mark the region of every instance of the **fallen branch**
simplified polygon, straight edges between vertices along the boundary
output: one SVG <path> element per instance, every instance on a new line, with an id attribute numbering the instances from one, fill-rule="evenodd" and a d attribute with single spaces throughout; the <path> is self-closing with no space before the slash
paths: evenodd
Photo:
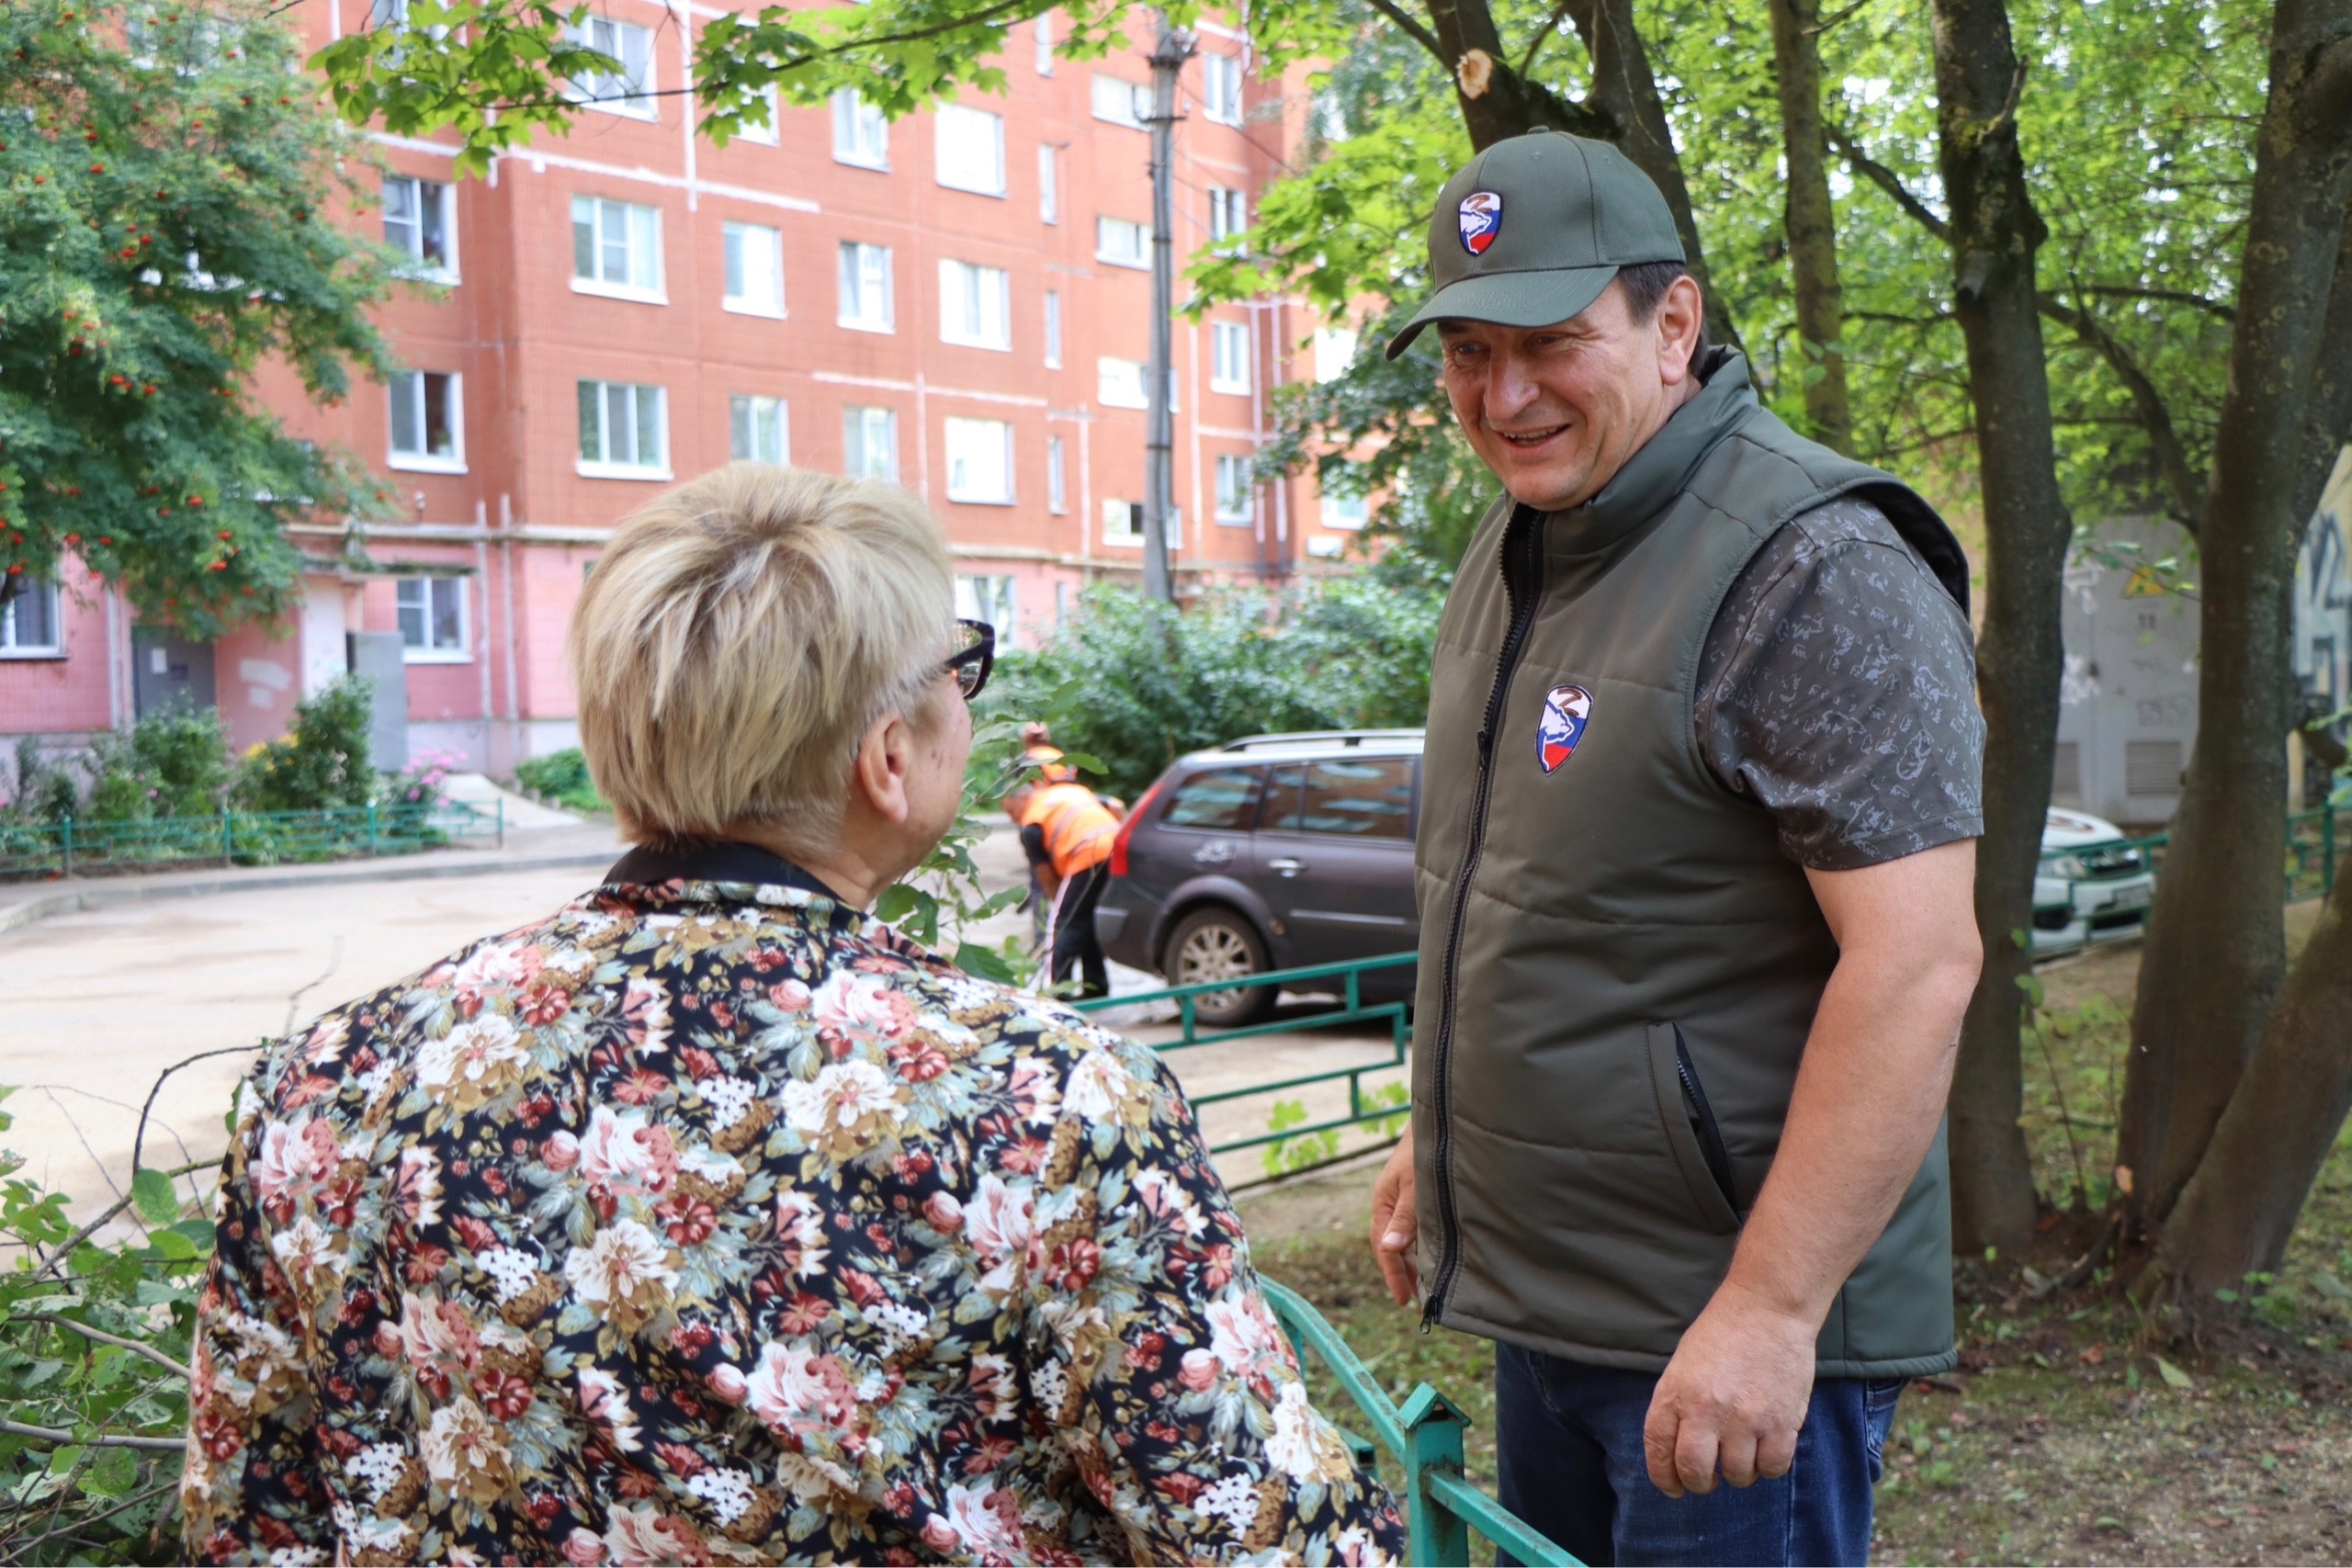
<path id="1" fill-rule="evenodd" d="M 153 1438 L 123 1434 L 104 1433 L 85 1438 L 64 1429 L 44 1427 L 0 1419 L 0 1432 L 50 1442 L 61 1446 L 106 1447 L 125 1448 L 153 1451 L 184 1451 L 186 1443 L 184 1438 Z"/>
<path id="2" fill-rule="evenodd" d="M 142 1357 L 184 1379 L 193 1379 L 190 1368 L 144 1343 L 108 1333 L 72 1320 L 43 1313 L 28 1313 L 19 1314 L 19 1321 L 45 1324 L 68 1330 L 93 1340 L 122 1348 Z"/>
<path id="3" fill-rule="evenodd" d="M 84 1242 L 130 1207 L 132 1200 L 126 1195 L 58 1246 L 40 1265 L 35 1275 L 36 1279 L 48 1274 L 65 1259 Z M 166 1171 L 163 1174 L 174 1179 L 216 1166 L 219 1161 L 198 1160 Z"/>

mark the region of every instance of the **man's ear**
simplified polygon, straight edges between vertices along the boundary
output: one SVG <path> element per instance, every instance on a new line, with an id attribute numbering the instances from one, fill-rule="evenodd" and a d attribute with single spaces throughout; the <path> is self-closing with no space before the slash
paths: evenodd
<path id="1" fill-rule="evenodd" d="M 862 736 L 853 761 L 850 788 L 876 815 L 894 824 L 903 824 L 910 815 L 908 779 L 913 766 L 916 739 L 912 725 L 903 715 L 891 714 L 876 719 Z"/>
<path id="2" fill-rule="evenodd" d="M 1678 387 L 1692 376 L 1691 357 L 1702 330 L 1704 316 L 1703 298 L 1695 281 L 1687 274 L 1675 278 L 1657 305 L 1654 319 L 1658 332 L 1658 368 L 1662 384 Z"/>

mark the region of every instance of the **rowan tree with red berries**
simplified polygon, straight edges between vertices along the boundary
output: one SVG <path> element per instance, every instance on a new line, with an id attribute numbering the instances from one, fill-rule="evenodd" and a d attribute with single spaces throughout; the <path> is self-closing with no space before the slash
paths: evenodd
<path id="1" fill-rule="evenodd" d="M 356 458 L 295 439 L 251 391 L 254 369 L 271 358 L 290 367 L 314 400 L 345 396 L 353 373 L 380 374 L 389 359 L 366 310 L 393 281 L 390 254 L 330 220 L 364 162 L 364 143 L 323 108 L 292 38 L 259 9 L 222 3 L 124 6 L 112 0 L 11 0 L 0 8 L 0 604 L 74 555 L 127 592 L 141 617 L 200 637 L 282 606 L 300 566 L 283 526 L 308 515 L 369 510 L 379 486 Z"/>

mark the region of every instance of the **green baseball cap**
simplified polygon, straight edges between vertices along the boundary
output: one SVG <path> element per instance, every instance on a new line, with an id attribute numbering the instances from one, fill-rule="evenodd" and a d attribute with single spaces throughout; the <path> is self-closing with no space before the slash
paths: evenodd
<path id="1" fill-rule="evenodd" d="M 1386 348 L 1393 360 L 1430 323 L 1450 318 L 1532 328 L 1566 321 L 1591 306 L 1623 265 L 1687 259 L 1667 202 L 1650 179 L 1611 143 L 1541 130 L 1497 142 L 1477 155 L 1444 186 L 1427 231 L 1430 265 L 1436 290 Z"/>

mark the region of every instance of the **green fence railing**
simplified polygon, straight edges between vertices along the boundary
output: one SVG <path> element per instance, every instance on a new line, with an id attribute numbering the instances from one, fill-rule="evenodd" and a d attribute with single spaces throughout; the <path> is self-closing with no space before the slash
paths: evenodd
<path id="1" fill-rule="evenodd" d="M 1386 1393 L 1334 1327 L 1302 1296 L 1273 1280 L 1262 1280 L 1265 1292 L 1303 1365 L 1310 1349 L 1321 1360 L 1371 1427 L 1377 1441 L 1405 1471 L 1409 1535 L 1408 1562 L 1417 1564 L 1457 1565 L 1469 1563 L 1469 1534 L 1473 1529 L 1524 1563 L 1574 1568 L 1580 1561 L 1517 1517 L 1471 1483 L 1464 1472 L 1465 1416 L 1458 1406 L 1429 1383 L 1420 1383 L 1398 1404 Z M 1375 1457 L 1374 1442 L 1345 1433 L 1359 1462 L 1369 1464 Z"/>
<path id="2" fill-rule="evenodd" d="M 1154 1047 L 1163 1054 L 1253 1037 L 1358 1023 L 1385 1023 L 1390 1037 L 1391 1055 L 1385 1058 L 1293 1077 L 1190 1097 L 1195 1109 L 1229 1100 L 1345 1080 L 1350 1090 L 1347 1116 L 1281 1130 L 1216 1145 L 1215 1152 L 1227 1153 L 1265 1145 L 1310 1138 L 1324 1133 L 1400 1117 L 1404 1112 L 1395 1104 L 1373 1104 L 1363 1089 L 1363 1076 L 1393 1070 L 1405 1065 L 1410 1032 L 1405 1000 L 1366 1005 L 1361 997 L 1363 974 L 1414 964 L 1418 954 L 1408 952 L 1355 961 L 1302 967 L 1081 1001 L 1073 1006 L 1088 1012 L 1170 1000 L 1178 1004 L 1182 1033 Z M 1339 991 L 1340 1008 L 1204 1034 L 1196 1011 L 1199 997 L 1266 987 Z"/>
<path id="3" fill-rule="evenodd" d="M 2335 806 L 2290 815 L 2283 870 L 2283 898 L 2290 903 L 2327 896 L 2332 890 L 2340 859 L 2352 850 L 2352 809 Z M 2098 857 L 2120 852 L 2137 852 L 2141 863 L 2120 876 L 2160 872 L 2169 848 L 2169 832 L 2106 840 L 2068 849 L 2045 851 L 2041 857 L 2042 866 L 2066 857 Z M 2066 909 L 2065 904 L 2037 906 L 2037 911 Z"/>
<path id="4" fill-rule="evenodd" d="M 304 812 L 254 813 L 224 808 L 216 816 L 164 818 L 140 821 L 62 820 L 56 824 L 0 825 L 0 877 L 24 877 L 188 864 L 258 865 L 405 853 L 471 841 L 503 845 L 503 800 L 486 811 L 460 802 L 380 804 Z"/>

